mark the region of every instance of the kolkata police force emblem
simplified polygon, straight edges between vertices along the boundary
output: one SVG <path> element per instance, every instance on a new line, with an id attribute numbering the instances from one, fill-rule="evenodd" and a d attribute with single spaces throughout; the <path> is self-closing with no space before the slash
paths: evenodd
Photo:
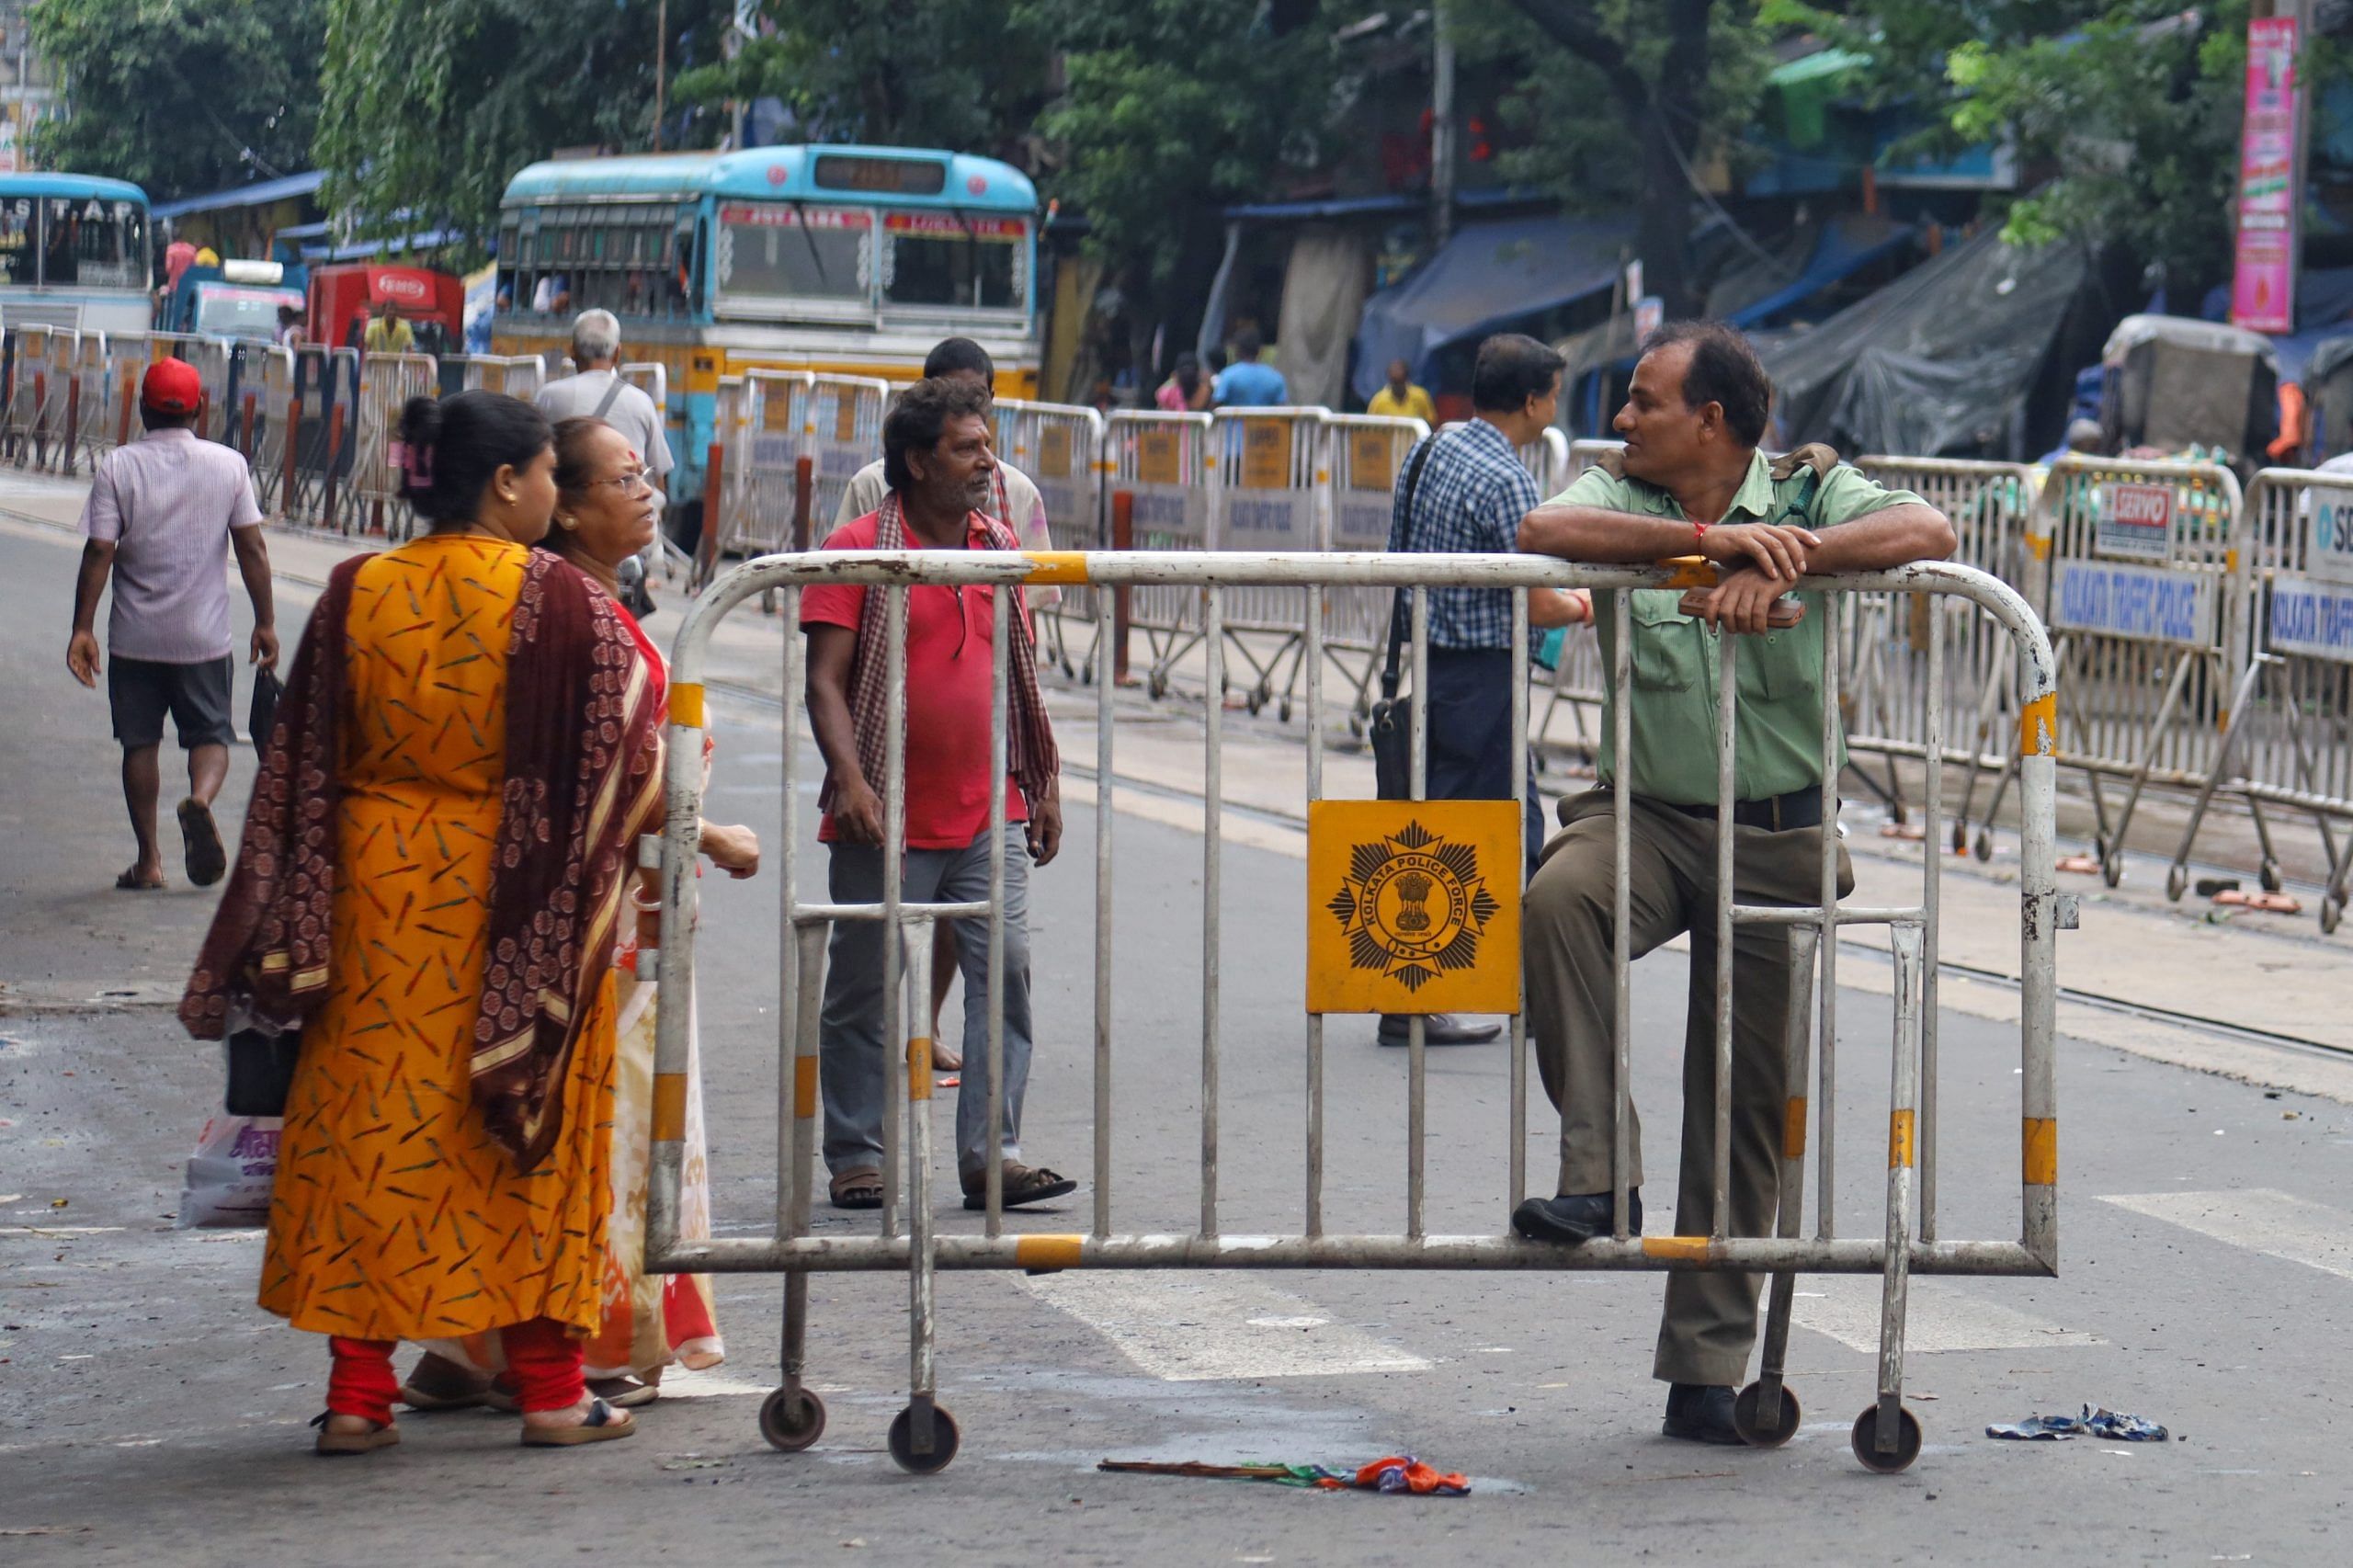
<path id="1" fill-rule="evenodd" d="M 1341 888 L 1324 906 L 1346 932 L 1349 967 L 1403 983 L 1410 994 L 1442 973 L 1468 970 L 1476 964 L 1482 937 L 1501 906 L 1481 874 L 1475 845 L 1448 841 L 1411 820 L 1394 834 L 1370 843 L 1354 843 Z"/>

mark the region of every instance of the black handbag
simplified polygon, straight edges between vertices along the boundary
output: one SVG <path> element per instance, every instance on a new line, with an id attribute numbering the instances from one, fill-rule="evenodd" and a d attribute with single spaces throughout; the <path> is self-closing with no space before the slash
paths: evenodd
<path id="1" fill-rule="evenodd" d="M 1375 764 L 1377 797 L 1383 800 L 1405 800 L 1411 797 L 1411 753 L 1414 697 L 1399 698 L 1400 659 L 1410 609 L 1407 590 L 1400 588 L 1393 597 L 1385 662 L 1381 682 L 1381 697 L 1370 710 L 1369 736 Z M 1415 501 L 1421 472 L 1436 438 L 1432 436 L 1414 454 L 1404 482 L 1404 511 L 1406 531 L 1400 542 L 1402 549 L 1410 552 Z"/>
<path id="2" fill-rule="evenodd" d="M 284 1114 L 300 1046 L 300 1030 L 290 1029 L 276 1034 L 252 1028 L 232 1031 L 226 1039 L 227 1077 L 224 1108 L 231 1115 L 276 1118 Z"/>
<path id="3" fill-rule="evenodd" d="M 276 712 L 282 691 L 282 684 L 273 669 L 261 668 L 255 675 L 248 715 L 248 733 L 258 756 L 267 758 L 273 731 Z"/>

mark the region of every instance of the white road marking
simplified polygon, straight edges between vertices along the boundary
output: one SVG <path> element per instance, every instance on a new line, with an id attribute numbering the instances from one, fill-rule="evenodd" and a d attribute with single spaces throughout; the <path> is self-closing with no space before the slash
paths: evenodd
<path id="1" fill-rule="evenodd" d="M 2100 1200 L 2240 1247 L 2353 1279 L 2353 1215 L 2269 1188 L 2234 1191 L 2181 1192 L 2103 1196 Z"/>
<path id="2" fill-rule="evenodd" d="M 1126 1273 L 1072 1272 L 1024 1280 L 1038 1297 L 1081 1320 L 1112 1344 L 1142 1370 L 1165 1381 L 1188 1381 L 1426 1370 L 1432 1364 L 1423 1357 L 1381 1340 L 1356 1325 L 1330 1321 L 1309 1301 L 1249 1279 Z M 1297 1321 L 1301 1326 L 1261 1325 L 1267 1319 Z"/>
<path id="3" fill-rule="evenodd" d="M 1909 1353 L 2094 1346 L 2105 1343 L 2094 1335 L 2053 1324 L 2007 1306 L 1962 1292 L 1950 1281 L 1915 1278 L 1910 1284 L 1904 1346 Z M 1882 1286 L 1878 1277 L 1839 1275 L 1802 1278 L 1793 1307 L 1793 1322 L 1859 1351 L 1876 1353 L 1879 1347 Z"/>

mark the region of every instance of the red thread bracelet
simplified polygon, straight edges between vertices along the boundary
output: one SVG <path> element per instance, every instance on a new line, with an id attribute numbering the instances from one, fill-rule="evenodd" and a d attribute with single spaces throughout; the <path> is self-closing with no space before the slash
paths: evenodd
<path id="1" fill-rule="evenodd" d="M 1694 521 L 1693 525 L 1694 532 L 1694 547 L 1696 551 L 1704 552 L 1704 536 L 1710 527 L 1709 523 Z"/>

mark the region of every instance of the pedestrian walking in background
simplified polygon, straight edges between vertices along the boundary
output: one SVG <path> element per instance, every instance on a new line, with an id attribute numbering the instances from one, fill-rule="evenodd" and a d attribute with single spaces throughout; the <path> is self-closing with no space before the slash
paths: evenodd
<path id="1" fill-rule="evenodd" d="M 1027 474 L 1001 458 L 995 458 L 992 472 L 992 494 L 983 509 L 1012 530 L 1021 550 L 1054 550 L 1042 493 Z M 934 346 L 924 365 L 925 379 L 949 379 L 971 384 L 994 396 L 994 361 L 983 347 L 968 337 L 949 337 Z M 958 1072 L 962 1067 L 961 1051 L 943 1044 L 938 1020 L 960 968 L 956 927 L 945 923 L 934 926 L 933 1001 L 935 1065 L 944 1072 Z M 838 530 L 879 511 L 889 494 L 884 460 L 878 460 L 854 473 L 837 509 L 834 526 Z M 1058 585 L 1025 586 L 1017 591 L 1031 611 L 1054 608 L 1062 601 Z"/>
<path id="2" fill-rule="evenodd" d="M 1511 333 L 1490 337 L 1479 346 L 1472 378 L 1473 419 L 1430 435 L 1408 454 L 1394 487 L 1390 551 L 1506 553 L 1516 550 L 1520 519 L 1541 498 L 1534 479 L 1516 453 L 1552 424 L 1565 360 L 1536 339 Z M 1426 795 L 1431 800 L 1507 800 L 1513 792 L 1512 716 L 1529 695 L 1512 677 L 1512 591 L 1435 586 L 1425 595 L 1429 619 L 1427 690 L 1414 693 L 1426 733 Z M 1547 629 L 1590 619 L 1589 595 L 1532 588 L 1527 597 L 1530 656 Z M 1443 1014 L 1424 1020 L 1427 1044 L 1481 1043 L 1497 1038 L 1499 1026 L 1462 1024 Z M 1526 848 L 1531 866 L 1542 837 L 1542 817 L 1530 759 L 1526 778 Z M 1409 1018 L 1383 1017 L 1378 1036 L 1382 1045 L 1407 1045 Z M 1408 633 L 1409 598 L 1401 592 L 1394 600 L 1395 642 Z"/>
<path id="3" fill-rule="evenodd" d="M 658 983 L 651 973 L 640 977 L 637 957 L 659 946 L 660 873 L 641 871 L 632 908 L 622 917 L 615 960 L 617 1062 L 611 1117 L 611 1214 L 607 1235 L 602 1321 L 584 1347 L 589 1392 L 623 1409 L 653 1402 L 665 1368 L 675 1362 L 699 1370 L 725 1358 L 709 1276 L 644 1272 L 644 1224 L 649 1199 Z M 551 526 L 540 544 L 580 569 L 616 605 L 656 688 L 657 720 L 666 726 L 667 664 L 622 603 L 618 570 L 652 540 L 660 503 L 628 435 L 602 421 L 582 416 L 554 426 L 556 501 Z M 401 1388 L 402 1402 L 424 1411 L 511 1400 L 494 1380 L 508 1370 L 499 1335 L 483 1334 L 435 1344 Z M 678 1234 L 689 1242 L 711 1234 L 710 1189 L 693 995 L 689 991 L 675 997 L 688 1017 Z M 699 844 L 713 863 L 740 880 L 756 873 L 760 844 L 751 828 L 703 823 Z M 707 733 L 703 747 L 706 785 L 713 744 Z"/>
<path id="4" fill-rule="evenodd" d="M 235 729 L 232 717 L 233 658 L 225 563 L 232 551 L 255 613 L 248 660 L 261 670 L 274 670 L 278 655 L 269 562 L 247 463 L 233 449 L 200 439 L 192 431 L 203 402 L 197 369 L 177 358 L 151 364 L 141 381 L 142 440 L 114 449 L 97 465 L 80 523 L 85 536 L 67 654 L 68 668 L 86 687 L 95 687 L 103 665 L 94 628 L 97 603 L 112 579 L 112 602 L 104 666 L 116 737 L 122 746 L 121 783 L 137 847 L 135 860 L 115 881 L 119 890 L 161 889 L 165 876 L 157 828 L 161 743 L 167 714 L 188 757 L 189 792 L 177 808 L 188 877 L 199 887 L 221 880 L 227 856 L 210 809 L 225 779 Z"/>
<path id="5" fill-rule="evenodd" d="M 1373 415 L 1416 418 L 1435 426 L 1437 418 L 1434 403 L 1427 390 L 1412 381 L 1410 367 L 1404 358 L 1392 359 L 1387 369 L 1385 384 L 1368 403 L 1368 412 Z"/>
<path id="6" fill-rule="evenodd" d="M 1289 400 L 1288 383 L 1279 369 L 1259 360 L 1265 344 L 1257 327 L 1246 324 L 1233 335 L 1232 362 L 1217 374 L 1213 385 L 1213 401 L 1218 407 L 1256 407 L 1286 405 Z"/>
<path id="7" fill-rule="evenodd" d="M 581 1344 L 602 1324 L 615 1062 L 614 943 L 629 896 L 635 835 L 658 814 L 660 774 L 656 684 L 616 607 L 576 566 L 529 547 L 544 534 L 556 496 L 550 427 L 529 403 L 483 391 L 409 402 L 401 420 L 403 494 L 432 531 L 394 550 L 337 565 L 306 630 L 254 798 L 237 866 L 180 1007 L 192 1034 L 221 1039 L 234 1011 L 300 1028 L 260 1283 L 260 1304 L 303 1329 L 334 1336 L 320 1453 L 358 1453 L 395 1442 L 393 1343 L 497 1332 L 520 1385 L 525 1444 L 551 1447 L 628 1436 L 631 1418 L 585 1392 Z"/>
<path id="8" fill-rule="evenodd" d="M 574 323 L 571 349 L 576 373 L 544 383 L 535 395 L 535 403 L 552 424 L 581 415 L 600 419 L 621 433 L 657 494 L 657 506 L 675 461 L 664 427 L 664 417 L 648 392 L 622 380 L 619 369 L 622 338 L 619 319 L 608 310 L 583 311 Z"/>
<path id="9" fill-rule="evenodd" d="M 415 350 L 415 339 L 413 328 L 401 315 L 397 306 L 387 299 L 377 301 L 374 313 L 365 328 L 360 346 L 365 354 L 409 354 Z"/>
<path id="10" fill-rule="evenodd" d="M 1063 832 L 1058 755 L 1036 678 L 1033 635 L 1018 594 L 1000 598 L 994 587 L 926 585 L 909 590 L 905 615 L 904 900 L 920 903 L 986 902 L 990 895 L 992 642 L 997 614 L 1011 613 L 1004 875 L 1002 994 L 1004 1090 L 1001 1147 L 988 1148 L 988 920 L 958 920 L 964 986 L 963 1074 L 957 1111 L 958 1162 L 967 1209 L 981 1209 L 989 1163 L 1001 1160 L 1003 1199 L 1011 1207 L 1073 1192 L 1077 1183 L 1020 1162 L 1019 1131 L 1033 1040 L 1027 909 L 1029 867 L 1052 861 Z M 887 677 L 883 597 L 853 585 L 824 585 L 803 589 L 801 619 L 809 639 L 806 703 L 827 767 L 820 838 L 832 846 L 828 885 L 834 902 L 870 903 L 882 900 Z M 984 512 L 995 488 L 986 391 L 964 378 L 929 378 L 905 392 L 883 421 L 884 460 L 891 488 L 879 511 L 829 535 L 824 550 L 1018 549 L 1012 531 Z M 834 925 L 820 1028 L 825 1156 L 835 1207 L 869 1210 L 881 1205 L 883 1073 L 895 1070 L 897 1044 L 882 1040 L 885 934 L 878 921 L 843 920 Z"/>
<path id="11" fill-rule="evenodd" d="M 1526 550 L 1592 563 L 1643 563 L 1695 552 L 1719 564 L 1718 584 L 1688 613 L 1672 588 L 1631 594 L 1631 756 L 1614 753 L 1614 690 L 1605 703 L 1597 788 L 1560 802 L 1561 824 L 1524 898 L 1523 934 L 1528 1018 L 1547 1093 L 1563 1114 L 1558 1197 L 1526 1200 L 1511 1220 L 1530 1239 L 1574 1244 L 1613 1229 L 1615 1114 L 1612 890 L 1615 881 L 1615 782 L 1624 767 L 1631 807 L 1628 953 L 1633 960 L 1688 932 L 1690 971 L 1676 1234 L 1712 1233 L 1714 1162 L 1718 670 L 1738 634 L 1733 895 L 1741 904 L 1812 905 L 1819 894 L 1822 820 L 1823 631 L 1820 595 L 1801 590 L 1805 574 L 1881 570 L 1949 554 L 1956 539 L 1946 517 L 1908 492 L 1886 490 L 1823 447 L 1805 447 L 1769 465 L 1757 449 L 1770 414 L 1771 384 L 1745 337 L 1725 324 L 1685 321 L 1651 335 L 1614 426 L 1626 444 L 1526 519 L 1518 541 Z M 1743 923 L 1734 935 L 1729 1235 L 1765 1236 L 1777 1215 L 1790 966 L 1788 926 Z M 1664 1430 L 1671 1437 L 1737 1445 L 1732 1408 L 1754 1343 L 1759 1276 L 1725 1271 L 1669 1274 L 1653 1376 L 1670 1384 Z M 1629 1231 L 1642 1233 L 1640 1131 L 1630 1127 Z M 1769 612 L 1792 589 L 1807 611 L 1798 625 L 1775 627 Z M 1602 668 L 1612 668 L 1614 628 L 1604 618 Z M 1852 869 L 1839 849 L 1838 894 L 1852 891 Z"/>
<path id="12" fill-rule="evenodd" d="M 1188 352 L 1178 355 L 1170 377 L 1155 392 L 1155 404 L 1161 411 L 1177 413 L 1208 411 L 1211 402 L 1211 384 L 1197 356 Z"/>

